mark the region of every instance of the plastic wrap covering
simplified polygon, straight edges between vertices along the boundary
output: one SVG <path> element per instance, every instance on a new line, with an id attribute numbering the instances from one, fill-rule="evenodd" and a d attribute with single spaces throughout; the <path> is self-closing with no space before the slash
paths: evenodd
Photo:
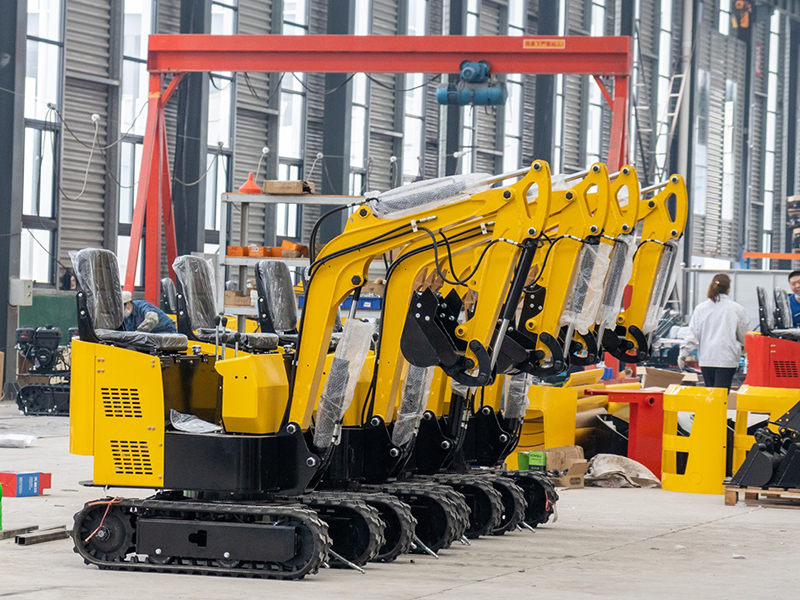
<path id="1" fill-rule="evenodd" d="M 107 342 L 119 346 L 127 346 L 138 350 L 152 352 L 180 352 L 185 351 L 188 345 L 188 339 L 186 335 L 174 333 L 155 334 L 137 331 L 121 331 L 101 329 L 95 329 L 95 334 L 100 341 Z"/>
<path id="2" fill-rule="evenodd" d="M 642 330 L 644 334 L 650 334 L 657 326 L 675 282 L 678 253 L 678 244 L 673 241 L 668 241 L 664 245 L 659 261 L 656 278 L 654 283 L 644 324 Z"/>
<path id="3" fill-rule="evenodd" d="M 203 434 L 206 433 L 214 433 L 223 431 L 222 427 L 203 420 L 193 415 L 181 413 L 171 408 L 170 413 L 170 423 L 176 430 L 189 433 Z"/>
<path id="4" fill-rule="evenodd" d="M 528 391 L 530 386 L 533 382 L 533 378 L 530 374 L 524 373 L 520 373 L 506 378 L 504 384 L 504 389 L 503 400 L 501 410 L 505 419 L 522 419 L 525 415 L 527 409 L 530 403 L 528 396 Z"/>
<path id="5" fill-rule="evenodd" d="M 319 400 L 316 416 L 316 427 L 313 440 L 315 447 L 326 448 L 338 443 L 340 423 L 353 398 L 359 375 L 364 365 L 374 330 L 374 324 L 356 319 L 348 319 L 344 324 L 342 338 L 336 349 L 322 395 Z"/>
<path id="6" fill-rule="evenodd" d="M 173 314 L 177 313 L 177 305 L 176 288 L 172 279 L 168 278 L 162 278 L 161 283 L 162 297 L 169 312 Z"/>
<path id="7" fill-rule="evenodd" d="M 776 289 L 775 294 L 776 310 L 781 317 L 782 324 L 782 328 L 787 329 L 794 327 L 791 307 L 787 291 L 784 289 Z"/>
<path id="8" fill-rule="evenodd" d="M 215 289 L 215 279 L 212 266 L 210 262 L 200 257 L 186 255 L 177 257 L 173 264 L 173 268 L 180 284 L 186 303 L 189 318 L 193 329 L 214 327 L 214 318 L 216 314 Z"/>
<path id="9" fill-rule="evenodd" d="M 422 416 L 426 409 L 427 401 L 434 372 L 434 367 L 419 367 L 410 365 L 407 373 L 400 406 L 392 433 L 392 443 L 396 446 L 404 446 L 412 440 L 417 431 Z"/>
<path id="10" fill-rule="evenodd" d="M 615 239 L 605 284 L 603 297 L 597 322 L 605 328 L 614 328 L 617 317 L 622 308 L 623 293 L 631 277 L 633 268 L 633 260 L 635 240 L 633 235 L 622 235 Z"/>
<path id="11" fill-rule="evenodd" d="M 772 305 L 772 300 L 762 287 L 757 287 L 757 295 L 760 308 L 763 310 L 763 316 L 766 322 L 766 326 L 771 330 L 775 328 L 775 317 Z M 766 335 L 766 331 L 761 331 L 762 335 Z"/>
<path id="12" fill-rule="evenodd" d="M 577 263 L 578 267 L 574 269 L 571 286 L 572 292 L 566 303 L 560 319 L 560 326 L 571 325 L 582 335 L 587 334 L 590 327 L 595 323 L 603 296 L 604 282 L 609 266 L 609 255 L 612 246 L 604 244 L 583 244 Z"/>
<path id="13" fill-rule="evenodd" d="M 452 392 L 462 397 L 467 398 L 473 392 L 475 388 L 464 385 L 453 380 L 451 380 L 450 385 Z"/>
<path id="14" fill-rule="evenodd" d="M 117 259 L 112 251 L 101 249 L 88 248 L 78 251 L 71 251 L 70 255 L 75 273 L 81 290 L 84 294 L 91 319 L 94 328 L 115 330 L 122 327 L 124 317 Z"/>
<path id="15" fill-rule="evenodd" d="M 491 175 L 479 173 L 473 173 L 420 181 L 409 184 L 380 193 L 375 199 L 370 201 L 370 205 L 375 216 L 384 219 L 391 219 L 405 217 L 464 199 L 476 193 L 489 189 L 491 183 L 483 183 Z"/>
<path id="16" fill-rule="evenodd" d="M 276 331 L 281 332 L 287 332 L 296 329 L 297 323 L 297 304 L 291 277 L 288 266 L 284 263 L 276 261 L 265 260 L 259 262 L 257 266 L 257 275 L 261 284 L 259 292 L 263 291 L 270 318 Z"/>

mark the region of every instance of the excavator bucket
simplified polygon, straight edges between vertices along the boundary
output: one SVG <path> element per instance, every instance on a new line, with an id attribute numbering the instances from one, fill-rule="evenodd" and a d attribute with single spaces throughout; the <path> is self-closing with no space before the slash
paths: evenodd
<path id="1" fill-rule="evenodd" d="M 800 487 L 800 403 L 798 403 L 776 421 L 780 431 L 775 433 L 767 428 L 760 428 L 755 433 L 755 443 L 746 456 L 745 460 L 731 480 L 731 484 L 743 487 L 769 487 L 792 488 Z"/>

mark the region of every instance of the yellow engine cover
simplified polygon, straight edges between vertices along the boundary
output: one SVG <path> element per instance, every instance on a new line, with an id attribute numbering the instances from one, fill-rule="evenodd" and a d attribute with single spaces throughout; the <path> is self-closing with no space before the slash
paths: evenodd
<path id="1" fill-rule="evenodd" d="M 226 431 L 236 433 L 265 434 L 278 432 L 288 401 L 289 386 L 288 379 L 282 356 L 278 354 L 253 354 L 216 362 L 216 369 L 223 378 L 222 418 Z"/>

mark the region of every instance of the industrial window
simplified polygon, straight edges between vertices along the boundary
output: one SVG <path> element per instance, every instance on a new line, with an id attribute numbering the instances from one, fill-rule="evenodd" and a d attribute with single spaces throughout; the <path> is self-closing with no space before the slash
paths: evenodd
<path id="1" fill-rule="evenodd" d="M 522 121 L 524 97 L 522 74 L 509 74 L 506 78 L 506 84 L 508 92 L 508 96 L 504 112 L 504 139 L 503 172 L 519 169 L 522 159 L 521 153 L 522 143 Z M 508 36 L 524 36 L 526 5 L 525 0 L 510 0 L 508 10 Z"/>
<path id="2" fill-rule="evenodd" d="M 349 164 L 350 168 L 349 191 L 350 195 L 362 195 L 369 184 L 368 176 L 369 172 L 368 153 L 369 141 L 369 112 L 368 107 L 370 94 L 369 87 L 369 81 L 364 73 L 356 73 L 352 80 L 350 148 Z M 370 31 L 371 12 L 372 4 L 371 0 L 355 0 L 354 7 L 355 19 L 353 31 L 354 35 L 368 35 Z"/>
<path id="3" fill-rule="evenodd" d="M 282 74 L 281 85 L 278 145 L 279 159 L 278 175 L 280 180 L 301 179 L 303 175 L 303 152 L 305 147 L 306 79 L 305 73 L 287 73 Z M 285 0 L 283 4 L 283 13 L 282 34 L 287 35 L 304 35 L 308 33 L 308 0 Z M 276 204 L 276 236 L 298 239 L 300 234 L 300 212 L 297 204 Z"/>
<path id="4" fill-rule="evenodd" d="M 146 128 L 148 108 L 149 76 L 146 66 L 148 39 L 155 26 L 156 4 L 155 0 L 125 0 L 123 4 L 123 45 L 122 76 L 120 88 L 120 141 L 119 170 L 117 175 L 111 174 L 119 188 L 117 255 L 121 276 L 125 277 L 130 246 L 131 225 L 137 190 L 142 157 L 143 139 Z M 134 285 L 141 285 L 144 266 L 143 244 L 140 244 L 140 259 Z"/>
<path id="5" fill-rule="evenodd" d="M 766 106 L 767 104 L 764 156 L 764 170 L 763 225 L 762 252 L 772 252 L 772 235 L 774 226 L 776 162 L 777 141 L 778 75 L 780 48 L 781 14 L 775 9 L 770 20 L 768 72 Z M 769 268 L 770 260 L 764 260 L 763 264 L 764 268 Z"/>
<path id="6" fill-rule="evenodd" d="M 720 0 L 719 20 L 718 27 L 720 33 L 724 35 L 728 35 L 730 31 L 731 20 L 730 9 L 731 0 Z"/>
<path id="7" fill-rule="evenodd" d="M 667 167 L 666 162 L 668 148 L 667 143 L 670 124 L 667 116 L 670 102 L 670 84 L 674 63 L 671 50 L 672 40 L 672 22 L 673 0 L 662 0 L 660 14 L 660 24 L 658 54 L 658 70 L 657 85 L 655 85 L 657 114 L 655 159 L 656 169 L 656 175 L 660 176 Z"/>
<path id="8" fill-rule="evenodd" d="M 424 178 L 424 154 L 426 75 L 419 73 L 405 74 L 405 107 L 403 131 L 403 154 L 402 159 L 403 181 L 408 182 Z M 421 36 L 426 34 L 427 10 L 427 2 L 421 2 L 417 0 L 408 0 L 407 21 L 407 35 Z"/>
<path id="9" fill-rule="evenodd" d="M 708 70 L 704 69 L 697 69 L 696 116 L 694 138 L 694 162 L 693 201 L 693 213 L 704 216 L 706 212 L 706 203 L 708 168 L 708 122 L 709 112 L 710 78 Z"/>
<path id="10" fill-rule="evenodd" d="M 724 111 L 723 150 L 723 176 L 721 214 L 723 219 L 732 220 L 734 216 L 735 168 L 734 142 L 735 138 L 735 111 L 737 91 L 737 83 L 729 78 L 726 83 Z"/>
<path id="11" fill-rule="evenodd" d="M 233 183 L 231 170 L 234 123 L 235 78 L 233 72 L 213 72 L 208 75 L 209 94 L 208 103 L 207 152 L 205 182 L 205 241 L 204 250 L 215 252 L 218 244 L 222 205 L 221 194 L 231 191 Z M 237 31 L 237 10 L 235 1 L 214 0 L 211 4 L 210 33 L 216 35 L 234 35 Z"/>
<path id="12" fill-rule="evenodd" d="M 585 160 L 587 164 L 600 161 L 602 151 L 603 131 L 603 101 L 602 93 L 597 83 L 589 78 L 588 110 L 586 126 L 585 147 Z M 605 32 L 606 0 L 594 0 L 591 4 L 591 18 L 590 35 L 595 36 L 603 36 Z"/>
<path id="13" fill-rule="evenodd" d="M 25 119 L 25 158 L 23 166 L 24 174 L 20 277 L 47 284 L 53 281 L 53 255 L 56 249 L 57 222 L 59 185 L 58 156 L 61 132 L 59 115 L 62 92 L 63 30 L 63 0 L 29 0 L 27 4 L 27 29 L 24 115 Z"/>
<path id="14" fill-rule="evenodd" d="M 461 143 L 458 152 L 459 163 L 461 167 L 461 173 L 472 173 L 475 169 L 476 125 L 477 116 L 474 105 L 462 107 L 462 120 Z M 468 0 L 467 4 L 466 25 L 466 36 L 478 36 L 480 19 L 479 15 L 480 9 L 480 0 Z"/>
<path id="15" fill-rule="evenodd" d="M 554 144 L 553 159 L 550 170 L 554 173 L 559 173 L 563 171 L 564 129 L 565 76 L 562 73 L 555 76 L 555 91 L 554 130 Z M 562 36 L 566 35 L 567 15 L 567 0 L 558 0 L 558 28 L 557 35 Z"/>

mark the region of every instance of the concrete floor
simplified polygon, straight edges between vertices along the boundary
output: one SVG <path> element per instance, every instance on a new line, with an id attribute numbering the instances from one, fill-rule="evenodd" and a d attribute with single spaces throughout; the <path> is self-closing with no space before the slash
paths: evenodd
<path id="1" fill-rule="evenodd" d="M 370 564 L 365 576 L 353 571 L 326 570 L 297 582 L 103 571 L 87 566 L 73 553 L 70 539 L 21 547 L 10 540 L 0 541 L 0 597 L 43 598 L 188 598 L 261 597 L 338 599 L 373 598 L 400 600 L 439 598 L 479 599 L 532 598 L 710 598 L 777 597 L 800 585 L 797 557 L 800 553 L 800 512 L 775 508 L 725 507 L 721 496 L 705 496 L 648 490 L 586 488 L 561 492 L 558 522 L 540 527 L 536 533 L 517 532 L 498 538 L 481 538 L 468 547 L 457 545 L 441 553 L 439 561 L 427 556 L 405 556 L 392 564 Z M 103 495 L 99 489 L 82 489 L 77 481 L 91 477 L 91 458 L 68 454 L 68 419 L 19 416 L 12 402 L 0 402 L 0 433 L 32 433 L 40 437 L 34 445 L 24 449 L 0 449 L 0 470 L 51 471 L 54 487 L 44 497 L 3 499 L 3 524 L 6 529 L 35 523 L 42 527 L 71 523 L 73 515 L 86 501 Z"/>

